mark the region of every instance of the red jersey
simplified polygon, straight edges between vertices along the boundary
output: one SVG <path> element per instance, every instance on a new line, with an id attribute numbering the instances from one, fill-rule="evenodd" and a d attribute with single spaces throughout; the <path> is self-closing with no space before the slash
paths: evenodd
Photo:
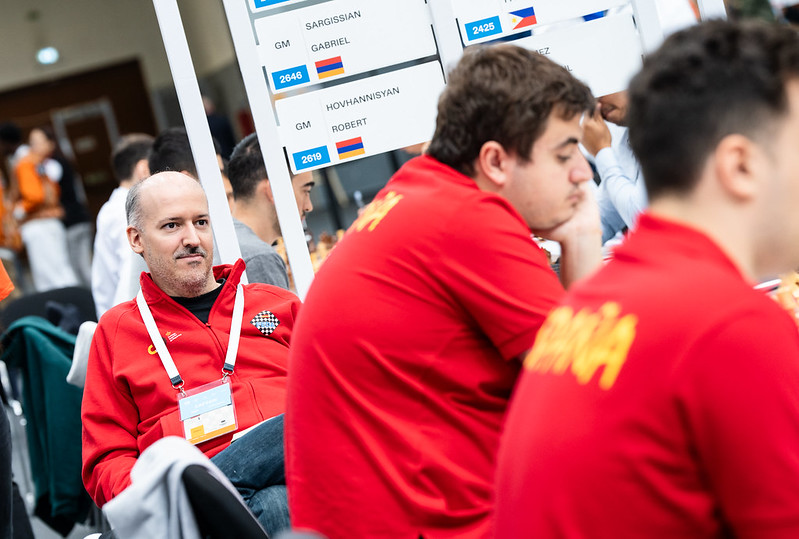
<path id="1" fill-rule="evenodd" d="M 772 300 L 752 287 L 720 248 L 699 231 L 645 214 L 630 237 L 615 253 L 615 259 L 594 276 L 571 290 L 562 306 L 553 311 L 539 333 L 511 405 L 498 463 L 496 537 L 509 537 L 718 537 L 731 532 L 734 537 L 799 537 L 799 333 L 792 319 Z"/>
<path id="2" fill-rule="evenodd" d="M 531 347 L 536 331 L 563 291 L 543 252 L 535 245 L 522 218 L 505 199 L 479 189 L 474 181 L 427 156 L 410 161 L 394 176 L 327 259 L 311 287 L 297 323 L 291 348 L 286 417 L 286 459 L 289 500 L 294 527 L 315 529 L 330 537 L 464 537 L 488 535 L 496 451 L 509 396 L 521 366 L 517 358 Z"/>

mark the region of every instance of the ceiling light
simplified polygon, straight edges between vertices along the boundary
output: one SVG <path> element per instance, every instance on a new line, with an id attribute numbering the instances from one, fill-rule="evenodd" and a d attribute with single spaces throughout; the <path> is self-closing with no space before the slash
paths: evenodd
<path id="1" fill-rule="evenodd" d="M 50 46 L 39 49 L 36 54 L 36 60 L 41 64 L 46 65 L 50 65 L 56 63 L 59 59 L 60 55 L 58 50 L 55 47 Z"/>

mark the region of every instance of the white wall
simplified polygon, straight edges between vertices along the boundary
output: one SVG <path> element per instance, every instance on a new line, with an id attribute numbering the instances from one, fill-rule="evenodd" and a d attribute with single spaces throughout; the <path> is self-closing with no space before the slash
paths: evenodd
<path id="1" fill-rule="evenodd" d="M 172 85 L 171 77 L 151 0 L 0 0 L 0 90 L 8 89 L 91 69 L 135 57 L 141 60 L 146 84 L 152 89 Z M 234 61 L 234 53 L 220 0 L 180 0 L 180 5 L 193 53 L 195 65 L 199 75 L 214 71 Z M 40 66 L 35 61 L 35 51 L 44 44 L 56 45 L 61 54 L 61 60 L 53 66 Z M 33 9 L 40 11 L 40 20 L 35 23 L 29 22 L 27 15 Z"/>
<path id="2" fill-rule="evenodd" d="M 195 67 L 198 76 L 203 76 L 216 71 L 236 61 L 235 54 L 223 7 L 222 0 L 179 0 L 179 5 Z"/>

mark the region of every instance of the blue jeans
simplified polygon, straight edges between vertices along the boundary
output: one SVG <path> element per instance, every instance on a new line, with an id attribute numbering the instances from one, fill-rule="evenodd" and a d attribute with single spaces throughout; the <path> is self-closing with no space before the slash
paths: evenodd
<path id="1" fill-rule="evenodd" d="M 227 448 L 215 456 L 211 460 L 227 477 L 236 488 L 250 509 L 270 536 L 290 527 L 287 497 L 285 481 L 283 433 L 284 418 L 282 414 L 263 423 L 234 442 Z"/>

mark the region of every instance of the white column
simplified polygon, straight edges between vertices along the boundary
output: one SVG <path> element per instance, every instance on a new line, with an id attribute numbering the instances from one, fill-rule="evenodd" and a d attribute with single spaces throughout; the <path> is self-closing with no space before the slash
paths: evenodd
<path id="1" fill-rule="evenodd" d="M 723 0 L 698 0 L 698 5 L 702 21 L 715 18 L 726 19 L 727 15 L 726 8 Z"/>
<path id="2" fill-rule="evenodd" d="M 242 256 L 240 251 L 224 189 L 222 178 L 212 138 L 202 103 L 201 95 L 178 6 L 176 0 L 153 0 L 169 64 L 200 181 L 206 193 L 215 238 L 220 258 L 223 263 L 232 263 Z"/>
<path id="3" fill-rule="evenodd" d="M 240 0 L 224 0 L 224 5 L 248 99 L 265 164 L 274 196 L 277 214 L 299 299 L 304 299 L 313 279 L 313 269 L 292 186 L 288 168 L 279 136 L 276 117 L 270 100 L 270 96 L 258 55 L 254 35 L 247 10 L 247 2 Z"/>

